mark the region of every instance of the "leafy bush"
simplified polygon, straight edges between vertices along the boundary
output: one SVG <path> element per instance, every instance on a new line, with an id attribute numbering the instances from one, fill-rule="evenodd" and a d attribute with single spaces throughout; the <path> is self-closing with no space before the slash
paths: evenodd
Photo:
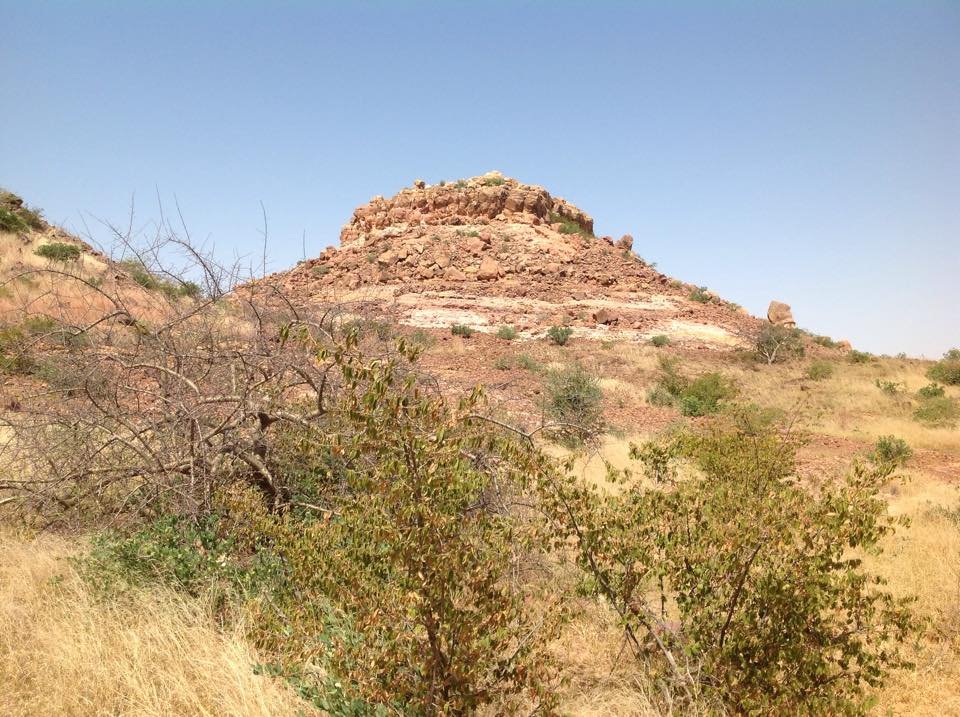
<path id="1" fill-rule="evenodd" d="M 81 254 L 80 248 L 74 245 L 61 242 L 56 242 L 42 245 L 35 250 L 35 254 L 49 260 L 62 262 L 75 261 L 80 258 Z"/>
<path id="2" fill-rule="evenodd" d="M 651 404 L 660 406 L 675 405 L 679 406 L 681 413 L 686 416 L 703 416 L 720 410 L 722 402 L 735 396 L 737 392 L 731 380 L 719 373 L 706 373 L 692 380 L 680 374 L 678 360 L 661 357 L 659 364 L 659 372 L 657 383 L 648 391 L 647 398 Z"/>
<path id="3" fill-rule="evenodd" d="M 960 349 L 951 349 L 945 353 L 943 359 L 934 364 L 927 372 L 927 376 L 934 381 L 949 385 L 960 385 Z"/>
<path id="4" fill-rule="evenodd" d="M 453 324 L 450 329 L 452 335 L 468 338 L 475 333 L 475 329 L 469 326 L 462 324 Z"/>
<path id="5" fill-rule="evenodd" d="M 655 385 L 647 391 L 647 400 L 651 405 L 663 407 L 673 406 L 677 398 L 660 385 Z"/>
<path id="6" fill-rule="evenodd" d="M 603 426 L 602 411 L 602 392 L 598 380 L 581 366 L 577 365 L 560 371 L 553 372 L 548 376 L 545 394 L 547 412 L 555 421 L 569 425 L 561 431 L 563 436 L 574 439 L 591 437 L 601 432 Z"/>
<path id="7" fill-rule="evenodd" d="M 831 337 L 819 335 L 815 335 L 813 338 L 814 343 L 827 348 L 835 348 L 839 345 Z"/>
<path id="8" fill-rule="evenodd" d="M 712 372 L 703 375 L 690 382 L 679 397 L 681 413 L 686 416 L 702 416 L 717 412 L 720 408 L 721 402 L 736 395 L 736 389 L 730 380 L 719 373 Z"/>
<path id="9" fill-rule="evenodd" d="M 572 335 L 573 331 L 571 327 L 559 326 L 550 326 L 547 332 L 547 337 L 555 344 L 559 346 L 564 346 L 568 341 Z"/>
<path id="10" fill-rule="evenodd" d="M 851 363 L 860 364 L 871 363 L 869 362 L 875 361 L 873 355 L 868 352 L 864 352 L 856 350 L 851 350 L 848 355 L 848 359 Z"/>
<path id="11" fill-rule="evenodd" d="M 824 380 L 832 376 L 834 369 L 833 363 L 823 360 L 813 360 L 808 367 L 806 374 L 809 379 L 816 381 Z"/>
<path id="12" fill-rule="evenodd" d="M 511 341 L 517 338 L 518 334 L 516 330 L 513 326 L 505 325 L 499 328 L 497 332 L 496 336 L 501 339 Z"/>
<path id="13" fill-rule="evenodd" d="M 23 232 L 29 229 L 43 229 L 45 224 L 40 210 L 31 208 L 23 204 L 21 199 L 12 193 L 0 190 L 0 230 L 11 232 Z"/>
<path id="14" fill-rule="evenodd" d="M 5 207 L 0 207 L 0 230 L 10 232 L 21 232 L 27 229 L 26 222 L 12 210 Z"/>
<path id="15" fill-rule="evenodd" d="M 877 378 L 875 382 L 875 385 L 886 394 L 891 396 L 895 396 L 904 390 L 905 386 L 901 383 Z"/>
<path id="16" fill-rule="evenodd" d="M 502 177 L 484 177 L 482 184 L 485 186 L 502 186 L 506 180 Z"/>
<path id="17" fill-rule="evenodd" d="M 804 349 L 801 331 L 795 328 L 766 323 L 761 328 L 755 341 L 755 351 L 758 357 L 766 361 L 768 365 L 779 362 L 785 362 L 794 357 L 798 357 L 804 355 Z"/>
<path id="18" fill-rule="evenodd" d="M 882 465 L 887 465 L 895 467 L 902 465 L 912 456 L 913 452 L 905 440 L 891 435 L 881 436 L 876 442 L 871 458 L 876 463 Z"/>
<path id="19" fill-rule="evenodd" d="M 559 224 L 558 233 L 568 235 L 578 234 L 584 237 L 592 238 L 593 234 L 587 230 L 575 221 L 557 213 L 551 212 L 549 216 L 551 223 Z"/>
<path id="20" fill-rule="evenodd" d="M 666 346 L 670 344 L 670 339 L 668 336 L 660 334 L 662 335 L 656 335 L 651 338 L 650 341 L 652 345 L 658 348 Z"/>
<path id="21" fill-rule="evenodd" d="M 946 427 L 953 426 L 960 417 L 960 407 L 955 399 L 946 396 L 923 399 L 920 405 L 914 412 L 914 418 L 919 421 L 937 427 Z"/>
<path id="22" fill-rule="evenodd" d="M 97 535 L 92 542 L 91 551 L 77 561 L 82 574 L 102 591 L 122 591 L 130 587 L 157 583 L 169 585 L 194 596 L 217 594 L 222 600 L 267 581 L 275 567 L 268 564 L 272 559 L 267 552 L 261 552 L 252 560 L 238 561 L 236 537 L 229 534 L 220 515 L 210 514 L 194 520 L 172 515 L 161 516 L 127 535 L 113 531 Z"/>
<path id="23" fill-rule="evenodd" d="M 945 389 L 935 382 L 931 382 L 931 383 L 919 389 L 917 393 L 918 398 L 922 399 L 937 398 L 945 396 Z"/>
<path id="24" fill-rule="evenodd" d="M 565 526 L 577 552 L 577 562 L 590 578 L 586 585 L 616 611 L 639 663 L 659 668 L 655 676 L 691 697 L 707 684 L 725 704 L 724 712 L 739 714 L 789 714 L 801 709 L 812 714 L 860 713 L 869 688 L 880 685 L 889 671 L 905 665 L 900 648 L 921 627 L 905 601 L 883 590 L 883 581 L 867 572 L 858 556 L 862 550 L 875 550 L 894 525 L 879 494 L 889 470 L 858 465 L 843 480 L 828 482 L 821 491 L 809 491 L 795 480 L 795 445 L 776 428 L 756 422 L 723 421 L 664 443 L 635 448 L 631 455 L 643 461 L 653 484 L 624 480 L 624 490 L 603 492 L 585 487 L 566 487 L 568 493 L 547 506 Z M 697 478 L 674 480 L 678 460 L 697 470 Z M 692 679 L 682 665 L 695 665 L 700 680 Z"/>
<path id="25" fill-rule="evenodd" d="M 515 357 L 516 365 L 528 371 L 535 373 L 542 373 L 544 369 L 543 365 L 527 354 L 520 354 Z"/>
<path id="26" fill-rule="evenodd" d="M 692 289 L 689 295 L 689 299 L 701 303 L 710 303 L 713 299 L 706 286 L 699 286 Z"/>
<path id="27" fill-rule="evenodd" d="M 344 702 L 358 709 L 340 714 L 471 714 L 492 703 L 502 704 L 517 694 L 549 713 L 553 708 L 552 663 L 546 648 L 556 633 L 559 613 L 534 601 L 535 591 L 512 578 L 517 548 L 535 559 L 549 551 L 545 522 L 535 514 L 513 512 L 506 501 L 543 476 L 549 464 L 524 445 L 470 416 L 477 410 L 476 396 L 452 414 L 440 398 L 425 398 L 386 361 L 346 375 L 347 389 L 337 413 L 341 427 L 331 443 L 343 461 L 342 488 L 329 495 L 327 519 L 285 516 L 272 512 L 250 491 L 235 493 L 228 504 L 247 551 L 269 545 L 285 570 L 268 597 L 255 602 L 253 626 L 261 651 L 271 656 L 275 672 L 305 680 L 306 694 L 316 694 L 329 684 L 320 674 L 335 675 Z"/>

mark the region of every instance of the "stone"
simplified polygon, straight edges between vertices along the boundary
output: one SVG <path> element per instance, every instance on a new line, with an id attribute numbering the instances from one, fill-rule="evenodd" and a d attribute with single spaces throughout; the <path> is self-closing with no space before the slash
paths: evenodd
<path id="1" fill-rule="evenodd" d="M 396 262 L 398 256 L 393 252 L 388 250 L 378 255 L 377 260 L 378 264 L 382 267 L 389 266 Z"/>
<path id="2" fill-rule="evenodd" d="M 467 250 L 475 254 L 480 253 L 488 245 L 479 237 L 470 237 L 466 243 Z"/>
<path id="3" fill-rule="evenodd" d="M 619 321 L 619 317 L 611 311 L 605 308 L 601 308 L 592 312 L 592 319 L 598 324 L 608 325 L 615 324 Z"/>
<path id="4" fill-rule="evenodd" d="M 633 246 L 633 238 L 630 234 L 624 234 L 616 243 L 616 247 L 626 251 L 631 251 Z"/>
<path id="5" fill-rule="evenodd" d="M 414 182 L 414 187 L 418 189 L 424 189 L 426 188 L 426 184 L 425 180 L 421 179 L 416 179 Z"/>
<path id="6" fill-rule="evenodd" d="M 436 256 L 435 261 L 436 265 L 441 269 L 445 269 L 450 266 L 451 260 L 450 255 L 444 252 L 441 252 Z"/>
<path id="7" fill-rule="evenodd" d="M 444 271 L 443 278 L 452 281 L 466 281 L 466 275 L 459 269 L 453 266 L 449 266 Z"/>
<path id="8" fill-rule="evenodd" d="M 844 351 L 848 351 L 852 350 L 852 345 L 849 341 L 845 340 L 840 340 L 842 341 L 837 342 L 837 348 Z"/>
<path id="9" fill-rule="evenodd" d="M 797 325 L 792 314 L 791 307 L 785 303 L 774 300 L 769 304 L 767 315 L 768 320 L 773 324 L 779 326 L 783 326 L 792 328 Z"/>
<path id="10" fill-rule="evenodd" d="M 481 280 L 494 280 L 498 278 L 501 271 L 499 263 L 494 258 L 487 256 L 482 260 L 477 271 L 477 278 Z"/>

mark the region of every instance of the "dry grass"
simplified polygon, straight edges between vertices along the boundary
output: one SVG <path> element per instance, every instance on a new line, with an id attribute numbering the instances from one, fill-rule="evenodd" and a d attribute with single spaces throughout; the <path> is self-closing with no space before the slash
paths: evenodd
<path id="1" fill-rule="evenodd" d="M 165 591 L 136 594 L 122 601 L 97 601 L 65 559 L 74 550 L 68 542 L 50 537 L 27 540 L 0 533 L 0 684 L 0 714 L 16 717 L 59 715 L 157 715 L 227 715 L 250 716 L 313 714 L 312 709 L 283 684 L 253 674 L 251 667 L 257 660 L 237 630 L 224 634 L 215 630 L 201 605 L 185 601 Z"/>
<path id="2" fill-rule="evenodd" d="M 878 695 L 880 711 L 900 715 L 960 715 L 960 503 L 954 494 L 953 511 L 930 503 L 916 508 L 912 516 L 912 524 L 888 540 L 883 554 L 868 560 L 868 566 L 889 580 L 889 588 L 896 594 L 903 596 L 912 595 L 917 597 L 916 610 L 930 620 L 930 629 L 913 654 L 915 669 L 894 674 L 888 684 Z M 912 508 L 916 504 L 912 492 L 921 493 L 925 488 L 921 485 L 903 497 Z"/>

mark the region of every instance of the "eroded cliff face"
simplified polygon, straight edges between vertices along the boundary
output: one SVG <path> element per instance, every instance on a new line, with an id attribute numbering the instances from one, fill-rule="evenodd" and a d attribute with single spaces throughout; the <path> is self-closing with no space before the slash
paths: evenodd
<path id="1" fill-rule="evenodd" d="M 737 333 L 754 320 L 736 307 L 713 297 L 708 303 L 690 301 L 690 286 L 661 274 L 632 251 L 633 237 L 595 237 L 592 216 L 543 188 L 491 173 L 458 182 L 429 185 L 419 180 L 389 199 L 378 196 L 357 209 L 341 233 L 339 248 L 328 247 L 318 258 L 302 262 L 292 270 L 268 278 L 302 299 L 324 302 L 373 302 L 401 322 L 423 327 L 445 328 L 454 323 L 468 324 L 479 330 L 494 331 L 503 324 L 515 326 L 524 338 L 537 337 L 552 325 L 570 325 L 576 334 L 598 338 L 642 339 L 661 333 L 687 343 L 728 346 L 738 343 Z"/>

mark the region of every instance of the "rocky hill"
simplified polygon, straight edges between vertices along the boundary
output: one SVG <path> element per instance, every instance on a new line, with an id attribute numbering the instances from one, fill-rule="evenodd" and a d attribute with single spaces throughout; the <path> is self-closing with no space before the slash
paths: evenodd
<path id="1" fill-rule="evenodd" d="M 504 324 L 517 328 L 522 339 L 540 336 L 552 325 L 569 325 L 577 336 L 642 340 L 663 333 L 676 343 L 726 347 L 738 343 L 738 334 L 757 322 L 740 308 L 702 290 L 662 275 L 635 253 L 634 241 L 628 234 L 617 240 L 593 235 L 593 220 L 587 213 L 544 189 L 493 172 L 471 179 L 428 185 L 420 180 L 389 199 L 379 196 L 357 209 L 340 234 L 340 246 L 327 248 L 319 257 L 299 263 L 294 269 L 267 278 L 296 296 L 320 302 L 370 302 L 403 323 L 432 329 L 462 324 L 491 333 Z"/>

